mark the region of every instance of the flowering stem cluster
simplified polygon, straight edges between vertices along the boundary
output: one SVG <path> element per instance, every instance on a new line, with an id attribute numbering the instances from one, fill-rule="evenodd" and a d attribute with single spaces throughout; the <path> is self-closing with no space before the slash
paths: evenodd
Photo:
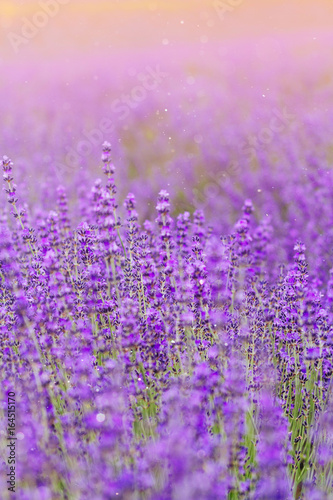
<path id="1" fill-rule="evenodd" d="M 208 226 L 202 211 L 180 213 L 176 219 L 171 216 L 169 194 L 164 190 L 159 192 L 156 220 L 141 223 L 132 192 L 124 199 L 125 224 L 117 211 L 115 173 L 109 142 L 103 144 L 102 164 L 107 183 L 96 181 L 79 224 L 72 227 L 65 188 L 58 187 L 55 211 L 34 215 L 18 207 L 12 162 L 5 156 L 1 163 L 11 214 L 0 217 L 0 264 L 0 324 L 2 396 L 15 385 L 17 401 L 17 425 L 20 450 L 17 460 L 18 478 L 17 493 L 19 498 L 173 499 L 292 499 L 329 498 L 333 495 L 332 382 L 333 365 L 332 278 L 325 296 L 308 268 L 305 245 L 296 241 L 293 258 L 282 267 L 271 251 L 274 227 L 267 221 L 255 221 L 252 201 L 246 200 L 239 220 L 226 236 Z"/>

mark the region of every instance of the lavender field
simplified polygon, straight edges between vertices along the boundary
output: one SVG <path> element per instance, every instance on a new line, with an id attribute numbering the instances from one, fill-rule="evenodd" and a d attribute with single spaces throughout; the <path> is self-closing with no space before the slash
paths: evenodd
<path id="1" fill-rule="evenodd" d="M 221 43 L 217 39 L 204 51 L 205 39 L 195 49 L 188 43 L 166 49 L 167 58 L 151 48 L 132 60 L 123 48 L 115 71 L 98 52 L 68 66 L 61 60 L 43 61 L 43 74 L 36 76 L 37 65 L 7 63 L 6 78 L 1 80 L 0 161 L 3 177 L 0 213 L 0 463 L 0 498 L 26 500 L 328 500 L 333 498 L 333 180 L 331 35 L 322 33 L 320 52 L 313 37 L 306 33 L 295 43 L 291 34 L 254 48 L 242 39 Z"/>

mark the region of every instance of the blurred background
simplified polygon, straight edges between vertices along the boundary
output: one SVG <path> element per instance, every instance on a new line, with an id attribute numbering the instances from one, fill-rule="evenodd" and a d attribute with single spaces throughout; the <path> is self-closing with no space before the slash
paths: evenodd
<path id="1" fill-rule="evenodd" d="M 234 220 L 244 197 L 251 197 L 258 206 L 259 216 L 268 212 L 272 192 L 281 183 L 290 182 L 290 191 L 312 160 L 313 149 L 324 166 L 329 163 L 333 152 L 330 129 L 331 118 L 333 1 L 329 0 L 158 0 L 39 0 L 0 0 L 0 116 L 1 124 L 0 153 L 11 157 L 20 173 L 20 190 L 32 203 L 38 199 L 47 209 L 52 207 L 53 193 L 49 185 L 66 184 L 71 190 L 71 203 L 76 204 L 75 196 L 101 176 L 100 165 L 101 144 L 105 139 L 112 143 L 121 196 L 132 190 L 142 202 L 142 213 L 148 217 L 160 188 L 170 189 L 176 213 L 196 207 L 205 208 L 208 217 L 220 208 Z M 299 166 L 295 174 L 293 164 L 297 156 Z"/>

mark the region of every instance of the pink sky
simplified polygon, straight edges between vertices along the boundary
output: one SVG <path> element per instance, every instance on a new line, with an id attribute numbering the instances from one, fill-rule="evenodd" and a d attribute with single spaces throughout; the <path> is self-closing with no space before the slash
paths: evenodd
<path id="1" fill-rule="evenodd" d="M 122 48 L 133 50 L 140 48 L 162 48 L 165 43 L 173 45 L 189 42 L 196 44 L 240 38 L 254 37 L 278 37 L 282 34 L 291 33 L 307 33 L 320 40 L 321 33 L 332 30 L 333 22 L 333 2 L 329 0 L 239 0 L 239 6 L 232 7 L 234 0 L 221 1 L 220 8 L 214 7 L 214 0 L 58 0 L 52 1 L 67 3 L 59 6 L 58 12 L 47 20 L 44 26 L 38 29 L 35 36 L 27 43 L 20 46 L 17 54 L 14 53 L 9 33 L 21 34 L 25 21 L 32 21 L 41 9 L 37 2 L 30 0 L 0 0 L 0 35 L 1 57 L 23 61 L 28 57 L 40 56 L 49 58 L 61 56 L 68 52 L 78 52 L 82 58 L 86 53 L 115 51 Z M 230 4 L 224 14 L 222 6 Z"/>

